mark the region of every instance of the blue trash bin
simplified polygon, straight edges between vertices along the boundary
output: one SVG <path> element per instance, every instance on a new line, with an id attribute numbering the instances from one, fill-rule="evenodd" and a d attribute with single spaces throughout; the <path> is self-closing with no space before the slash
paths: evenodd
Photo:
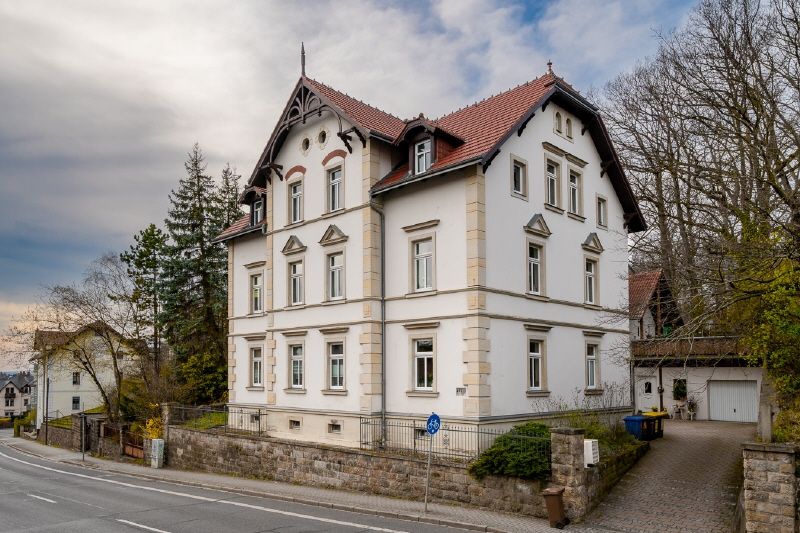
<path id="1" fill-rule="evenodd" d="M 654 420 L 650 417 L 643 415 L 631 415 L 624 418 L 626 430 L 629 433 L 639 440 L 646 441 L 655 439 Z"/>

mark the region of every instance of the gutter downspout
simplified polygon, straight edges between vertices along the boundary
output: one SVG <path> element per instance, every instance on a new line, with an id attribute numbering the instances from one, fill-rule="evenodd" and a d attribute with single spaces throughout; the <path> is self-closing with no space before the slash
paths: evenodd
<path id="1" fill-rule="evenodd" d="M 386 334 L 386 326 L 385 271 L 385 216 L 384 211 L 373 202 L 370 202 L 370 206 L 378 213 L 380 220 L 380 297 L 381 319 L 381 448 L 385 447 L 385 441 L 387 433 L 386 406 L 386 342 L 385 338 Z"/>

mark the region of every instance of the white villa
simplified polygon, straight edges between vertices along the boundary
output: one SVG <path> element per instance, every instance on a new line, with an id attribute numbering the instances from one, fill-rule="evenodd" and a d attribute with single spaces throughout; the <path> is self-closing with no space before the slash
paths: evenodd
<path id="1" fill-rule="evenodd" d="M 423 420 L 434 411 L 448 424 L 505 426 L 547 414 L 544 400 L 604 394 L 603 383 L 626 383 L 630 369 L 610 352 L 628 349 L 627 284 L 628 262 L 627 235 L 646 226 L 596 107 L 549 69 L 544 76 L 439 118 L 403 120 L 301 75 L 241 197 L 251 212 L 219 235 L 229 251 L 229 403 L 265 409 L 270 436 L 358 446 L 360 419 Z"/>

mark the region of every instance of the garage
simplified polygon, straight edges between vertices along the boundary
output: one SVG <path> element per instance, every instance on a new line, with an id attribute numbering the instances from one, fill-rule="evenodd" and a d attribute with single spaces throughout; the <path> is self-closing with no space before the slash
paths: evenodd
<path id="1" fill-rule="evenodd" d="M 742 422 L 756 422 L 758 414 L 758 389 L 756 380 L 709 380 L 708 385 L 709 409 L 709 418 L 713 420 Z"/>

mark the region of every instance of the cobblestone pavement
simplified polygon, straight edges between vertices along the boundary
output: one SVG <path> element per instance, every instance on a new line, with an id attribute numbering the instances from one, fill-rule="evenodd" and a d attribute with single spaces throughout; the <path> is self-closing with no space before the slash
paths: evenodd
<path id="1" fill-rule="evenodd" d="M 585 532 L 666 533 L 729 533 L 741 482 L 742 454 L 741 443 L 754 438 L 755 426 L 750 424 L 702 421 L 670 421 L 666 423 L 664 437 L 651 442 L 651 449 L 622 479 L 606 498 L 590 515 L 584 523 L 568 528 Z"/>

